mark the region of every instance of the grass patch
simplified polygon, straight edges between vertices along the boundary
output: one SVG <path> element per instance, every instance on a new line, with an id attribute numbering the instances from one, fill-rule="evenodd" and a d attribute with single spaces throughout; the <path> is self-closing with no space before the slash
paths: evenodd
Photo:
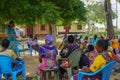
<path id="1" fill-rule="evenodd" d="M 25 80 L 39 80 L 37 76 L 33 76 L 31 77 L 27 77 L 27 79 Z M 22 76 L 18 78 L 16 79 L 18 80 L 24 80 L 23 76 Z"/>

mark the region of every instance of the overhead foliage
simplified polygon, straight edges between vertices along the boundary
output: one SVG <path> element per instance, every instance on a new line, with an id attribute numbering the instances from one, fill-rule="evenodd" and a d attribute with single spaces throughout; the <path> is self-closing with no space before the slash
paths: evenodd
<path id="1" fill-rule="evenodd" d="M 8 21 L 13 20 L 18 24 L 33 25 L 37 23 L 45 24 L 48 23 L 56 24 L 60 22 L 65 25 L 69 24 L 73 21 L 77 20 L 78 21 L 85 21 L 86 19 L 86 10 L 84 6 L 83 2 L 82 2 L 79 0 L 63 0 L 65 1 L 61 0 L 8 0 L 10 1 L 6 0 L 1 0 L 0 3 L 0 24 L 3 23 L 10 22 Z"/>

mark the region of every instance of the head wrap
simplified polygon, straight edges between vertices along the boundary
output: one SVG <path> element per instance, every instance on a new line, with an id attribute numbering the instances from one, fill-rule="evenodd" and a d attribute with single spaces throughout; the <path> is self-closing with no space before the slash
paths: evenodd
<path id="1" fill-rule="evenodd" d="M 45 39 L 48 44 L 52 43 L 53 41 L 54 43 L 54 37 L 52 35 L 48 34 L 49 35 L 46 35 Z"/>

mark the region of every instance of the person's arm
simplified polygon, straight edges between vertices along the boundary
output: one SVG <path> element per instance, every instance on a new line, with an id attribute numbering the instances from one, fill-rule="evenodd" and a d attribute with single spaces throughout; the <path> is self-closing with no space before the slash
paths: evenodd
<path id="1" fill-rule="evenodd" d="M 22 58 L 18 57 L 15 59 L 19 61 L 24 60 Z"/>
<path id="2" fill-rule="evenodd" d="M 12 58 L 13 58 L 20 61 L 23 60 L 23 59 L 19 57 L 11 50 L 11 54 L 10 52 Z"/>
<path id="3" fill-rule="evenodd" d="M 94 72 L 101 68 L 102 67 L 106 64 L 106 61 L 102 55 L 98 55 L 95 59 L 95 60 L 91 66 L 90 67 L 89 69 L 87 66 L 84 66 L 82 69 L 83 72 Z"/>
<path id="4" fill-rule="evenodd" d="M 39 51 L 39 62 L 42 63 L 42 59 L 44 55 L 44 50 L 41 46 L 38 51 Z"/>
<path id="5" fill-rule="evenodd" d="M 39 52 L 39 48 L 34 45 L 32 45 L 32 48 L 38 52 Z"/>
<path id="6" fill-rule="evenodd" d="M 118 62 L 120 63 L 120 58 L 118 57 L 119 56 L 112 53 L 113 58 Z"/>
<path id="7" fill-rule="evenodd" d="M 42 56 L 40 54 L 39 58 L 39 62 L 42 63 Z"/>

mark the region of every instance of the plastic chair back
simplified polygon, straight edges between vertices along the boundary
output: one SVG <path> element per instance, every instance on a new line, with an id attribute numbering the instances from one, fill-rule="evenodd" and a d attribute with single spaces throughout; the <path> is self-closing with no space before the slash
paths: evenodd
<path id="1" fill-rule="evenodd" d="M 79 48 L 79 49 L 74 50 L 69 56 L 68 58 L 60 58 L 59 60 L 69 59 L 71 63 L 71 66 L 68 68 L 66 68 L 68 75 L 68 79 L 70 79 L 72 75 L 72 68 L 75 67 L 79 68 L 79 61 L 82 53 L 82 49 Z"/>
<path id="2" fill-rule="evenodd" d="M 83 75 L 88 76 L 95 76 L 97 74 L 102 74 L 102 80 L 109 80 L 110 75 L 113 68 L 116 62 L 117 61 L 112 61 L 110 62 L 103 67 L 98 70 L 97 71 L 93 73 L 79 72 L 78 75 L 78 80 L 82 80 L 82 77 Z"/>
<path id="3" fill-rule="evenodd" d="M 24 80 L 26 80 L 26 73 L 25 68 L 25 64 L 24 60 L 20 60 L 20 61 L 14 59 L 9 56 L 5 55 L 0 55 L 0 80 L 2 80 L 2 79 L 1 75 L 4 74 L 5 74 L 5 80 L 9 80 L 8 75 L 9 74 L 13 75 L 12 76 L 12 80 L 17 80 L 17 78 L 16 78 L 18 73 L 22 72 L 24 76 Z M 16 68 L 17 69 L 12 68 L 12 64 L 14 61 L 14 64 L 18 65 L 18 64 L 22 67 Z"/>
<path id="4" fill-rule="evenodd" d="M 12 60 L 13 59 L 9 57 L 4 55 L 0 55 L 0 72 L 3 73 L 11 73 L 12 71 L 11 64 Z"/>
<path id="5" fill-rule="evenodd" d="M 29 44 L 29 52 L 31 57 L 32 55 L 33 50 L 35 51 L 35 55 L 36 54 L 36 50 L 33 49 L 32 46 L 33 45 Z"/>
<path id="6" fill-rule="evenodd" d="M 103 69 L 102 72 L 102 80 L 109 80 L 110 75 L 114 66 L 116 62 L 117 61 L 113 61 L 109 63 L 105 65 L 106 66 L 101 69 Z"/>
<path id="7" fill-rule="evenodd" d="M 77 49 L 71 53 L 69 57 L 67 58 L 69 59 L 71 63 L 71 67 L 73 68 L 74 67 L 78 67 L 79 65 L 79 61 L 82 53 L 82 49 L 78 48 L 80 49 Z"/>
<path id="8" fill-rule="evenodd" d="M 24 48 L 24 44 L 23 44 L 18 41 L 16 41 L 15 40 L 16 44 L 17 55 L 20 56 L 20 52 L 26 50 Z M 25 55 L 25 54 L 24 53 L 24 55 Z"/>

